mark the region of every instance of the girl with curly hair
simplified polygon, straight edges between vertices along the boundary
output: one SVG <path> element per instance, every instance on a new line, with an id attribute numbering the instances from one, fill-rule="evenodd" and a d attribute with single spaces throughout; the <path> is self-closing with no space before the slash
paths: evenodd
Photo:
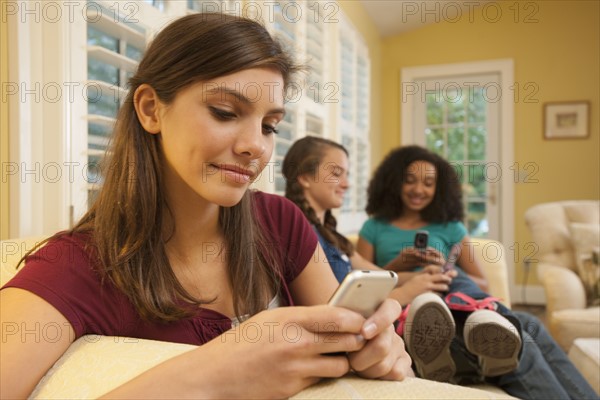
<path id="1" fill-rule="evenodd" d="M 368 188 L 367 212 L 370 216 L 360 231 L 357 250 L 366 260 L 385 268 L 400 271 L 416 271 L 426 265 L 430 268 L 436 266 L 444 273 L 454 272 L 445 300 L 440 297 L 440 293 L 424 293 L 416 297 L 402 318 L 403 334 L 407 348 L 421 377 L 437 380 L 462 383 L 484 381 L 496 384 L 514 396 L 521 398 L 595 398 L 594 392 L 559 347 L 546 332 L 539 320 L 525 313 L 513 313 L 497 299 L 487 295 L 487 279 L 473 256 L 473 245 L 462 222 L 464 217 L 460 181 L 454 168 L 442 157 L 422 147 L 413 145 L 392 150 L 374 172 Z M 425 251 L 413 247 L 416 232 L 424 230 L 428 231 L 429 245 Z"/>

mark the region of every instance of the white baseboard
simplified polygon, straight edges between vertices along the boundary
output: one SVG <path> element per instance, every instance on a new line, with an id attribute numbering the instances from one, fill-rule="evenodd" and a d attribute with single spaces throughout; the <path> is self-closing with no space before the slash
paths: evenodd
<path id="1" fill-rule="evenodd" d="M 523 285 L 515 285 L 510 289 L 511 295 L 511 302 L 514 304 L 523 304 L 542 305 L 546 305 L 546 300 L 544 290 L 542 286 L 527 285 L 525 288 Z"/>

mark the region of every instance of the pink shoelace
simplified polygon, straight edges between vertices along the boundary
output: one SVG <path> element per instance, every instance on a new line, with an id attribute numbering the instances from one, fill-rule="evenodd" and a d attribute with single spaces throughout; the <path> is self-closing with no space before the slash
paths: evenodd
<path id="1" fill-rule="evenodd" d="M 490 296 L 480 300 L 476 300 L 469 296 L 463 293 L 459 292 L 453 292 L 455 293 L 450 293 L 445 297 L 445 301 L 449 308 L 452 309 L 462 311 L 473 311 L 482 309 L 486 309 L 494 311 L 496 310 L 496 303 L 502 300 L 499 298 Z M 450 301 L 454 298 L 458 298 L 461 302 L 459 303 Z"/>
<path id="2" fill-rule="evenodd" d="M 484 299 L 476 300 L 466 294 L 459 292 L 454 292 L 447 295 L 444 300 L 448 307 L 448 308 L 460 311 L 473 311 L 482 309 L 486 309 L 494 311 L 496 310 L 496 303 L 502 300 L 499 298 L 490 296 Z M 396 329 L 396 333 L 401 336 L 402 336 L 404 330 L 406 318 L 410 307 L 410 304 L 404 307 L 398 319 L 399 323 Z M 458 298 L 461 302 L 459 303 L 450 301 L 454 298 Z"/>
<path id="3" fill-rule="evenodd" d="M 402 308 L 403 309 L 399 317 L 398 318 L 399 323 L 396 329 L 396 333 L 401 336 L 402 336 L 404 329 L 405 323 L 408 313 L 409 307 L 410 309 L 410 304 L 409 304 Z"/>

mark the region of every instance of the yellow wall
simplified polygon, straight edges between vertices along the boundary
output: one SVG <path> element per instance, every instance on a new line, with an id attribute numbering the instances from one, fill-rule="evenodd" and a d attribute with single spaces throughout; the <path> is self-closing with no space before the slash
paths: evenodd
<path id="1" fill-rule="evenodd" d="M 367 14 L 364 8 L 360 2 L 356 0 L 342 0 L 338 2 L 346 16 L 349 18 L 352 24 L 360 33 L 369 49 L 369 53 L 371 65 L 371 93 L 370 98 L 371 102 L 370 106 L 371 124 L 370 126 L 371 150 L 372 159 L 378 161 L 383 151 L 381 129 L 382 119 L 381 104 L 382 78 L 380 73 L 382 66 L 381 62 L 382 58 L 382 40 L 377 28 Z"/>
<path id="2" fill-rule="evenodd" d="M 522 166 L 531 161 L 538 166 L 537 183 L 520 183 L 515 186 L 515 240 L 521 247 L 531 239 L 522 216 L 529 206 L 542 202 L 572 199 L 600 199 L 599 128 L 600 78 L 600 1 L 544 1 L 520 3 L 520 13 L 515 23 L 514 1 L 501 3 L 502 16 L 496 23 L 489 22 L 494 16 L 489 8 L 486 21 L 481 8 L 474 8 L 472 22 L 466 17 L 455 23 L 449 22 L 426 26 L 417 30 L 383 40 L 382 74 L 383 80 L 381 100 L 378 104 L 382 106 L 382 156 L 391 148 L 400 145 L 400 71 L 402 67 L 508 58 L 513 58 L 515 67 L 515 81 L 521 92 L 514 105 L 515 123 L 514 127 L 515 137 L 514 160 Z M 544 140 L 542 134 L 542 109 L 545 101 L 589 100 L 591 105 L 591 137 L 584 140 Z M 525 101 L 525 94 L 532 94 L 532 87 L 539 90 L 531 96 L 531 103 Z M 522 282 L 521 270 L 517 264 L 517 282 Z M 538 20 L 525 23 L 527 16 Z M 513 171 L 502 171 L 510 176 Z"/>
<path id="3" fill-rule="evenodd" d="M 8 182 L 4 182 L 4 176 L 0 176 L 0 240 L 9 238 L 9 212 L 8 208 L 9 194 Z M 4 166 L 8 160 L 8 148 L 9 144 L 8 139 L 8 105 L 4 103 L 3 99 L 0 99 L 0 166 Z M 8 82 L 8 42 L 7 37 L 8 33 L 7 24 L 0 19 L 0 82 Z"/>

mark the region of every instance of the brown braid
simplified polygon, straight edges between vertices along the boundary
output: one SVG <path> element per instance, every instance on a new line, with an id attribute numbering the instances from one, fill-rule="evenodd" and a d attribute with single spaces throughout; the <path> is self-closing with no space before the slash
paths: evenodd
<path id="1" fill-rule="evenodd" d="M 303 189 L 297 177 L 307 174 L 311 174 L 317 176 L 319 166 L 328 148 L 336 148 L 341 150 L 348 154 L 347 150 L 341 145 L 331 140 L 309 136 L 296 141 L 289 149 L 283 161 L 282 172 L 286 180 L 286 185 L 285 196 L 297 205 L 308 219 L 310 223 L 314 225 L 323 238 L 340 250 L 349 256 L 353 256 L 354 248 L 351 242 L 336 230 L 337 222 L 330 209 L 326 211 L 323 225 L 319 220 L 314 210 L 305 197 Z"/>

